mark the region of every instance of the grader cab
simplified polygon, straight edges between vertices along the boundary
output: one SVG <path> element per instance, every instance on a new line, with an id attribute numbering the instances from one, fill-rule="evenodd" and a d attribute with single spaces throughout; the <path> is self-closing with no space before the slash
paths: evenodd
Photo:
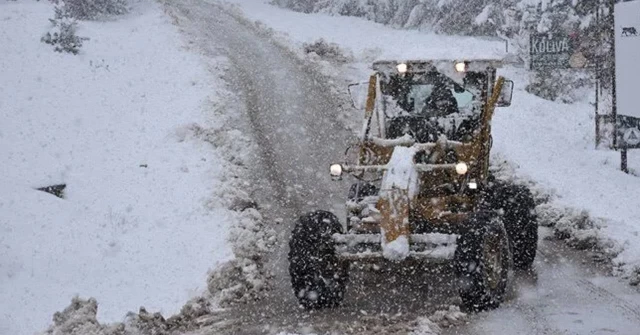
<path id="1" fill-rule="evenodd" d="M 495 74 L 502 62 L 495 60 L 454 61 L 450 60 L 428 61 L 380 61 L 373 64 L 374 73 L 366 83 L 349 86 L 356 103 L 359 97 L 354 88 L 360 88 L 365 113 L 359 142 L 347 148 L 347 161 L 329 166 L 331 175 L 336 180 L 348 175 L 356 179 L 347 196 L 347 219 L 343 224 L 331 212 L 317 211 L 304 215 L 297 221 L 290 240 L 289 267 L 293 289 L 300 303 L 307 308 L 329 307 L 339 305 L 346 289 L 350 262 L 365 262 L 371 260 L 402 262 L 409 259 L 437 262 L 452 261 L 458 278 L 459 292 L 464 306 L 471 310 L 481 310 L 498 306 L 504 298 L 513 266 L 524 268 L 531 266 L 535 257 L 537 238 L 537 229 L 533 198 L 526 188 L 501 182 L 489 175 L 489 160 L 492 141 L 491 122 L 496 107 L 510 106 L 513 83 Z"/>

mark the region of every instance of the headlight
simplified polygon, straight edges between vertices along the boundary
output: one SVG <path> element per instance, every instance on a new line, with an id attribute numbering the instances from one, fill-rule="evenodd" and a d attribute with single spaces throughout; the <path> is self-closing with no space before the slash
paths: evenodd
<path id="1" fill-rule="evenodd" d="M 397 65 L 397 68 L 398 72 L 402 74 L 407 72 L 408 69 L 407 64 L 403 63 L 401 63 Z"/>
<path id="2" fill-rule="evenodd" d="M 478 187 L 478 185 L 476 181 L 475 180 L 471 180 L 467 185 L 469 189 L 474 190 L 476 190 Z"/>
<path id="3" fill-rule="evenodd" d="M 455 64 L 455 68 L 457 72 L 466 72 L 467 70 L 467 63 L 465 62 L 458 62 Z"/>
<path id="4" fill-rule="evenodd" d="M 341 176 L 343 171 L 342 166 L 339 164 L 332 164 L 330 167 L 330 175 L 335 178 L 337 178 Z"/>
<path id="5" fill-rule="evenodd" d="M 455 168 L 456 172 L 460 175 L 463 175 L 467 173 L 468 169 L 468 167 L 466 163 L 462 162 L 455 164 Z"/>

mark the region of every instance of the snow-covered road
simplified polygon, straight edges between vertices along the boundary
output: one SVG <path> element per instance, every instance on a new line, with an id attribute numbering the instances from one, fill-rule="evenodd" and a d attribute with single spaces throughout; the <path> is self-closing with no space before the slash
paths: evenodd
<path id="1" fill-rule="evenodd" d="M 283 219 L 283 224 L 277 226 L 280 233 L 278 248 L 274 253 L 271 268 L 275 275 L 275 290 L 255 305 L 240 306 L 234 314 L 243 320 L 241 329 L 235 328 L 229 332 L 253 334 L 267 324 L 279 329 L 297 330 L 299 326 L 308 325 L 316 330 L 355 329 L 367 329 L 373 324 L 384 328 L 386 322 L 399 323 L 433 312 L 438 305 L 453 303 L 458 296 L 450 285 L 431 285 L 435 282 L 450 282 L 453 277 L 440 278 L 429 271 L 418 277 L 400 274 L 393 271 L 376 273 L 354 272 L 343 308 L 309 314 L 299 309 L 290 287 L 286 258 L 288 235 L 294 220 L 304 212 L 315 209 L 329 209 L 336 213 L 343 212 L 348 181 L 341 183 L 333 182 L 328 173 L 329 164 L 343 158 L 346 143 L 354 140 L 353 133 L 337 121 L 343 111 L 325 78 L 309 68 L 292 53 L 277 45 L 217 6 L 194 0 L 180 0 L 167 4 L 189 34 L 195 37 L 204 52 L 213 48 L 225 51 L 233 66 L 227 77 L 244 97 L 247 119 L 246 130 L 253 133 L 261 150 L 261 157 L 256 158 L 256 182 L 260 185 L 256 196 L 267 220 Z M 394 282 L 395 290 L 380 284 Z M 437 268 L 436 273 L 445 269 Z"/>
<path id="2" fill-rule="evenodd" d="M 457 296 L 451 274 L 444 268 L 429 269 L 415 268 L 419 276 L 402 274 L 391 269 L 387 272 L 358 272 L 353 275 L 344 305 L 339 308 L 308 313 L 299 309 L 292 295 L 286 271 L 286 249 L 287 235 L 294 218 L 307 210 L 321 208 L 341 212 L 342 195 L 347 184 L 331 183 L 326 170 L 331 161 L 340 158 L 351 133 L 339 123 L 341 108 L 336 102 L 338 97 L 330 93 L 332 84 L 301 61 L 290 51 L 273 43 L 270 35 L 256 29 L 251 22 L 228 12 L 227 7 L 196 0 L 180 0 L 166 3 L 188 34 L 192 35 L 205 53 L 212 48 L 225 52 L 233 65 L 227 76 L 244 98 L 246 114 L 245 130 L 253 133 L 261 149 L 261 156 L 257 158 L 255 168 L 259 202 L 266 218 L 275 222 L 281 217 L 284 223 L 278 226 L 280 240 L 271 265 L 275 275 L 275 290 L 258 303 L 239 306 L 231 312 L 240 321 L 225 329 L 215 329 L 215 333 L 226 332 L 237 334 L 276 333 L 280 331 L 363 334 L 409 333 L 414 327 L 416 318 L 426 316 L 443 305 L 456 304 Z M 445 330 L 447 334 L 636 334 L 640 326 L 640 294 L 617 280 L 609 277 L 582 254 L 568 249 L 554 239 L 541 239 L 535 273 L 518 273 L 514 292 L 508 301 L 498 310 L 471 316 L 469 324 Z M 214 331 L 204 328 L 203 333 Z"/>
<path id="3" fill-rule="evenodd" d="M 291 292 L 287 275 L 286 249 L 287 235 L 294 218 L 307 210 L 322 208 L 340 212 L 347 184 L 330 182 L 326 169 L 329 163 L 341 157 L 345 144 L 353 134 L 337 121 L 341 116 L 340 98 L 331 93 L 331 83 L 297 58 L 293 52 L 274 43 L 270 36 L 225 6 L 196 0 L 166 1 L 172 14 L 205 54 L 222 51 L 228 56 L 232 66 L 226 77 L 242 96 L 246 113 L 246 123 L 237 126 L 253 134 L 260 147 L 260 157 L 256 157 L 255 168 L 258 201 L 266 218 L 274 223 L 283 218 L 283 224 L 276 225 L 280 240 L 270 266 L 275 275 L 275 289 L 258 302 L 233 308 L 230 315 L 237 320 L 226 324 L 226 328 L 203 329 L 198 333 L 223 333 L 244 334 L 290 332 L 326 332 L 358 334 L 389 333 L 405 334 L 415 329 L 415 320 L 428 315 L 439 307 L 457 303 L 457 296 L 451 275 L 446 268 L 414 268 L 420 275 L 401 273 L 392 269 L 382 272 L 357 272 L 353 274 L 344 305 L 339 308 L 308 313 L 299 309 Z M 582 253 L 570 250 L 552 239 L 541 239 L 535 273 L 519 273 L 510 299 L 498 310 L 470 316 L 468 324 L 446 330 L 446 334 L 635 334 L 640 327 L 639 305 L 640 294 L 609 276 Z"/>

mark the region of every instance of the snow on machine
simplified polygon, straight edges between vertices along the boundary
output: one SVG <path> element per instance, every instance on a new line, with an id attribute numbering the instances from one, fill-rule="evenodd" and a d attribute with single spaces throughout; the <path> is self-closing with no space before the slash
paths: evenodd
<path id="1" fill-rule="evenodd" d="M 338 306 L 343 299 L 348 278 L 349 263 L 381 259 L 396 262 L 413 259 L 435 262 L 452 262 L 458 279 L 459 293 L 464 306 L 472 311 L 495 308 L 503 301 L 513 267 L 525 268 L 531 266 L 535 257 L 537 241 L 537 227 L 533 199 L 528 189 L 496 180 L 489 174 L 489 159 L 492 142 L 491 123 L 495 108 L 510 106 L 514 82 L 496 75 L 500 60 L 425 60 L 421 61 L 378 61 L 373 64 L 374 73 L 367 83 L 349 85 L 355 103 L 364 105 L 364 122 L 358 143 L 347 148 L 347 157 L 353 157 L 345 163 L 330 165 L 330 175 L 339 180 L 347 173 L 357 180 L 350 188 L 346 205 L 348 219 L 342 224 L 335 215 L 326 211 L 317 211 L 301 216 L 294 227 L 290 241 L 289 268 L 293 290 L 300 303 L 308 309 Z M 358 87 L 363 94 L 356 94 Z"/>

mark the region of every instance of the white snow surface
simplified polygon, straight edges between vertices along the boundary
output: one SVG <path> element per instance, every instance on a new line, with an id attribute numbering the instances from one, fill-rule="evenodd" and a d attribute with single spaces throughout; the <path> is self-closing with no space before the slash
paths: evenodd
<path id="1" fill-rule="evenodd" d="M 411 147 L 400 147 L 395 147 L 388 164 L 381 183 L 381 196 L 392 198 L 397 194 L 392 190 L 406 190 L 408 198 L 412 198 L 417 194 L 419 187 L 419 180 L 414 161 L 415 149 Z M 400 261 L 406 259 L 409 254 L 409 242 L 406 236 L 401 236 L 394 240 L 389 242 L 384 238 L 385 232 L 381 231 L 382 241 L 382 253 L 384 258 L 393 261 Z M 401 209 L 393 207 L 391 215 L 402 214 L 394 212 Z M 396 201 L 391 200 L 392 206 Z"/>
<path id="2" fill-rule="evenodd" d="M 78 55 L 56 53 L 51 46 L 40 42 L 40 37 L 48 30 L 54 7 L 47 1 L 0 1 L 0 145 L 1 174 L 0 183 L 0 335 L 30 334 L 45 329 L 51 322 L 51 314 L 66 307 L 74 295 L 97 298 L 99 306 L 98 316 L 101 322 L 122 321 L 127 311 L 137 311 L 142 304 L 150 311 L 174 314 L 190 298 L 206 288 L 207 271 L 233 256 L 226 235 L 233 216 L 213 199 L 214 191 L 223 188 L 224 167 L 221 156 L 212 146 L 194 136 L 193 123 L 209 128 L 217 123 L 208 116 L 210 95 L 221 84 L 209 78 L 210 73 L 200 57 L 186 50 L 178 32 L 156 2 L 138 1 L 132 13 L 109 22 L 80 22 L 78 35 L 90 37 Z M 65 200 L 35 189 L 39 187 L 66 182 Z"/>
<path id="3" fill-rule="evenodd" d="M 336 43 L 352 52 L 357 59 L 363 59 L 369 61 L 384 59 L 406 60 L 427 58 L 432 59 L 493 59 L 505 57 L 505 42 L 472 37 L 439 35 L 417 31 L 393 29 L 383 25 L 362 19 L 350 17 L 334 16 L 319 13 L 309 14 L 288 11 L 268 4 L 268 1 L 258 0 L 232 0 L 227 2 L 238 4 L 248 18 L 262 22 L 276 31 L 285 33 L 297 44 L 314 42 L 321 38 L 331 43 Z"/>
<path id="4" fill-rule="evenodd" d="M 384 258 L 388 260 L 395 261 L 401 261 L 407 258 L 410 252 L 409 247 L 409 242 L 406 236 L 400 236 L 394 240 L 387 243 L 383 237 L 382 244 L 382 253 Z M 382 231 L 380 235 L 384 236 L 384 231 Z"/>
<path id="5" fill-rule="evenodd" d="M 598 238 L 612 241 L 611 249 L 622 249 L 614 260 L 626 276 L 640 268 L 640 180 L 638 176 L 620 172 L 620 153 L 613 151 L 595 149 L 594 110 L 588 102 L 565 104 L 551 102 L 526 93 L 521 85 L 516 86 L 511 108 L 497 110 L 493 125 L 494 151 L 515 164 L 517 174 L 534 182 L 554 195 L 552 204 L 584 210 L 593 218 L 602 219 L 597 233 Z M 629 151 L 629 166 L 632 171 L 640 171 L 640 152 Z M 527 78 L 520 70 L 504 71 L 507 76 L 514 78 Z"/>
<path id="6" fill-rule="evenodd" d="M 414 162 L 414 156 L 416 152 L 415 148 L 411 147 L 403 147 L 399 146 L 394 148 L 394 150 L 389 161 L 386 165 L 387 169 L 384 174 L 381 184 L 381 192 L 396 189 L 406 190 L 409 197 L 412 198 L 416 195 L 419 189 L 419 175 Z"/>
<path id="7" fill-rule="evenodd" d="M 614 151 L 595 149 L 594 107 L 588 101 L 566 104 L 544 100 L 524 91 L 529 75 L 524 69 L 506 68 L 500 72 L 516 82 L 512 107 L 497 110 L 492 125 L 494 142 L 492 152 L 498 157 L 506 159 L 515 166 L 516 177 L 533 182 L 539 188 L 552 195 L 551 204 L 560 208 L 567 207 L 583 210 L 599 223 L 595 233 L 602 245 L 618 256 L 613 260 L 624 277 L 640 270 L 640 189 L 640 152 L 629 151 L 629 166 L 632 174 L 624 174 L 619 170 L 620 154 Z M 277 40 L 296 49 L 303 44 L 322 38 L 352 52 L 353 61 L 345 65 L 322 66 L 332 76 L 354 82 L 367 80 L 371 61 L 382 58 L 446 58 L 468 55 L 473 58 L 492 53 L 499 54 L 504 44 L 476 38 L 438 35 L 415 31 L 398 30 L 359 18 L 297 13 L 269 5 L 264 0 L 231 0 L 249 19 L 258 21 L 259 25 L 275 31 Z M 360 120 L 360 114 L 353 117 Z M 327 63 L 322 58 L 319 63 Z"/>

